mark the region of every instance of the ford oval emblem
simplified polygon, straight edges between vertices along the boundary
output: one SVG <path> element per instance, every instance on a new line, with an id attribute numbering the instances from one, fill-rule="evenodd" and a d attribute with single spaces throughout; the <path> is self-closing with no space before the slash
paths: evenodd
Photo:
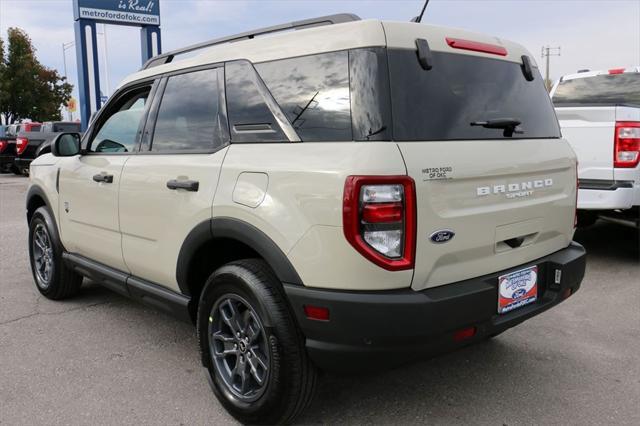
<path id="1" fill-rule="evenodd" d="M 432 233 L 429 238 L 432 242 L 437 244 L 444 243 L 445 243 L 451 240 L 455 236 L 455 232 L 453 230 L 447 229 L 442 229 L 444 230 L 439 230 Z"/>

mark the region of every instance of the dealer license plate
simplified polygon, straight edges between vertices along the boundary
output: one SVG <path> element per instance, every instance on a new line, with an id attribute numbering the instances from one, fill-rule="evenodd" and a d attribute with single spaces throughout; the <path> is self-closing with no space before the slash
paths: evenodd
<path id="1" fill-rule="evenodd" d="M 505 275 L 499 276 L 498 281 L 498 313 L 503 314 L 531 303 L 537 301 L 537 288 L 538 266 L 533 266 L 528 268 L 510 273 Z"/>

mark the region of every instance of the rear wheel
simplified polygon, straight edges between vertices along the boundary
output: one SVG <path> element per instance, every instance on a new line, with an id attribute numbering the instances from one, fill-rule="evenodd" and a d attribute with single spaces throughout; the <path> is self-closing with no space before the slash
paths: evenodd
<path id="1" fill-rule="evenodd" d="M 204 364 L 207 369 L 214 394 L 226 409 L 240 422 L 254 424 L 270 424 L 290 422 L 308 406 L 315 392 L 317 377 L 316 369 L 308 358 L 301 334 L 290 311 L 280 284 L 273 272 L 262 260 L 248 259 L 230 263 L 220 268 L 209 277 L 202 294 L 198 310 L 198 336 Z"/>
<path id="2" fill-rule="evenodd" d="M 40 207 L 34 212 L 29 225 L 29 250 L 31 267 L 35 283 L 41 294 L 50 299 L 57 300 L 72 297 L 78 292 L 82 282 L 82 276 L 73 271 L 64 264 L 62 258 L 62 249 L 51 213 L 46 207 Z"/>

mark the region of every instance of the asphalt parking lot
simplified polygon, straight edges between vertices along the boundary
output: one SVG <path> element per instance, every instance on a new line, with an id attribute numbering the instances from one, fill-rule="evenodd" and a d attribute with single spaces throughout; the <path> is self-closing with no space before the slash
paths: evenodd
<path id="1" fill-rule="evenodd" d="M 589 252 L 587 272 L 580 291 L 563 304 L 507 332 L 496 339 L 424 362 L 374 375 L 356 377 L 325 375 L 317 398 L 300 423 L 471 424 L 506 425 L 529 424 L 640 424 L 640 259 L 638 234 L 632 229 L 602 222 L 575 235 Z M 200 365 L 193 327 L 86 281 L 80 296 L 68 302 L 52 302 L 40 296 L 33 283 L 28 262 L 24 200 L 28 178 L 0 174 L 0 424 L 231 424 L 235 422 L 214 398 Z"/>

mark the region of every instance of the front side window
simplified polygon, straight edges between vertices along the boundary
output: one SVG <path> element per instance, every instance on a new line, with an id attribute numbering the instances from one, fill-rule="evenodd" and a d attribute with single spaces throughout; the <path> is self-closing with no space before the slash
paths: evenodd
<path id="1" fill-rule="evenodd" d="M 268 88 L 302 141 L 337 141 L 352 140 L 349 81 L 349 66 L 348 51 L 337 52 L 286 59 L 257 64 L 256 68 Z"/>
<path id="2" fill-rule="evenodd" d="M 157 115 L 151 150 L 155 152 L 188 151 L 212 151 L 223 144 L 223 124 L 219 113 L 220 105 L 218 85 L 218 76 L 221 69 L 208 69 L 172 76 L 168 78 Z"/>
<path id="3" fill-rule="evenodd" d="M 91 152 L 102 153 L 123 153 L 132 152 L 136 146 L 137 140 L 138 132 L 145 109 L 150 90 L 150 87 L 144 87 L 128 93 L 114 102 L 113 107 L 106 111 L 106 115 L 104 119 L 101 118 L 101 124 L 94 138 L 90 141 L 88 150 Z"/>

